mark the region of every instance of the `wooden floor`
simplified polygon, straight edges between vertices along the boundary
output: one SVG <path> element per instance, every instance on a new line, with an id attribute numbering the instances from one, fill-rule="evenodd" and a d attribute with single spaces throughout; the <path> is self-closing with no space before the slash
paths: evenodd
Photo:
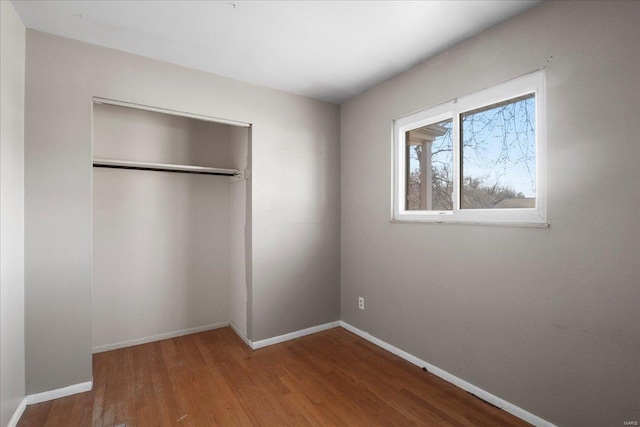
<path id="1" fill-rule="evenodd" d="M 297 426 L 320 425 L 353 426 L 405 426 L 412 425 L 435 426 L 524 426 L 524 422 L 341 328 L 334 329 L 253 351 L 248 348 L 229 327 L 216 330 L 94 355 L 94 389 L 89 392 L 30 406 L 26 410 L 18 426 L 198 426 Z"/>

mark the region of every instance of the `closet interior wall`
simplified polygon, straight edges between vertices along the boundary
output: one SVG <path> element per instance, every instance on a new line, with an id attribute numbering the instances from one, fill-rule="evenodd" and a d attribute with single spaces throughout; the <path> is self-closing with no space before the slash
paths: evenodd
<path id="1" fill-rule="evenodd" d="M 250 236 L 251 206 L 247 202 L 250 197 L 248 185 L 249 179 L 231 180 L 230 191 L 231 214 L 230 221 L 230 323 L 241 336 L 247 339 L 248 313 L 247 309 L 250 263 L 247 249 L 250 245 Z M 229 126 L 232 167 L 242 171 L 250 170 L 250 137 L 248 128 Z"/>
<path id="2" fill-rule="evenodd" d="M 227 325 L 232 318 L 239 331 L 246 335 L 246 291 L 244 226 L 246 221 L 246 181 L 219 176 L 138 170 L 93 168 L 92 261 L 92 343 L 94 352 L 177 334 Z M 124 107 L 95 103 L 93 114 L 93 158 L 238 169 L 247 168 L 248 129 L 222 124 Z"/>

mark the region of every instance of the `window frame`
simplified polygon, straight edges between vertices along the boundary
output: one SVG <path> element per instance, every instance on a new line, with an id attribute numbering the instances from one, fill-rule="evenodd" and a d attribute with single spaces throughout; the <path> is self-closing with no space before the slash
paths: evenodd
<path id="1" fill-rule="evenodd" d="M 509 81 L 393 120 L 393 220 L 405 222 L 472 223 L 507 224 L 546 224 L 546 151 L 545 76 L 544 71 L 538 71 Z M 536 195 L 534 208 L 478 209 L 460 209 L 461 161 L 461 133 L 460 118 L 463 113 L 532 93 L 535 97 L 535 105 Z M 406 132 L 447 119 L 452 119 L 453 169 L 453 211 L 406 210 L 406 200 Z"/>

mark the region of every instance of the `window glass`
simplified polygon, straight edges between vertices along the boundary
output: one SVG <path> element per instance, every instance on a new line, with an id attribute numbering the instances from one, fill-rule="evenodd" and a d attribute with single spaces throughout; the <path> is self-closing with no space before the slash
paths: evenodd
<path id="1" fill-rule="evenodd" d="M 452 119 L 431 124 L 406 132 L 405 136 L 406 148 L 406 210 L 444 211 L 453 209 L 453 156 Z"/>
<path id="2" fill-rule="evenodd" d="M 536 197 L 536 172 L 535 103 L 534 94 L 530 94 L 462 113 L 460 117 L 462 142 L 461 183 L 460 209 L 511 209 L 534 208 Z"/>

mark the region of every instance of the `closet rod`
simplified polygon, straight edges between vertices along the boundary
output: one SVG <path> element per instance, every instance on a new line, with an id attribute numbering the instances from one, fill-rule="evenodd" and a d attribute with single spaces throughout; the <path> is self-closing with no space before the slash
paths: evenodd
<path id="1" fill-rule="evenodd" d="M 126 166 L 122 166 L 104 165 L 94 164 L 93 167 L 100 168 L 122 169 L 135 170 L 153 171 L 164 172 L 181 173 L 192 174 L 213 175 L 224 176 L 234 176 L 238 173 L 216 172 L 206 172 L 198 171 L 178 170 L 157 168 L 140 167 Z"/>
<path id="2" fill-rule="evenodd" d="M 242 176 L 242 172 L 237 170 L 229 169 L 211 168 L 207 167 L 154 163 L 137 162 L 117 160 L 97 159 L 93 159 L 93 167 L 102 168 L 138 170 L 166 172 L 194 174 L 214 175 L 223 176 Z"/>

